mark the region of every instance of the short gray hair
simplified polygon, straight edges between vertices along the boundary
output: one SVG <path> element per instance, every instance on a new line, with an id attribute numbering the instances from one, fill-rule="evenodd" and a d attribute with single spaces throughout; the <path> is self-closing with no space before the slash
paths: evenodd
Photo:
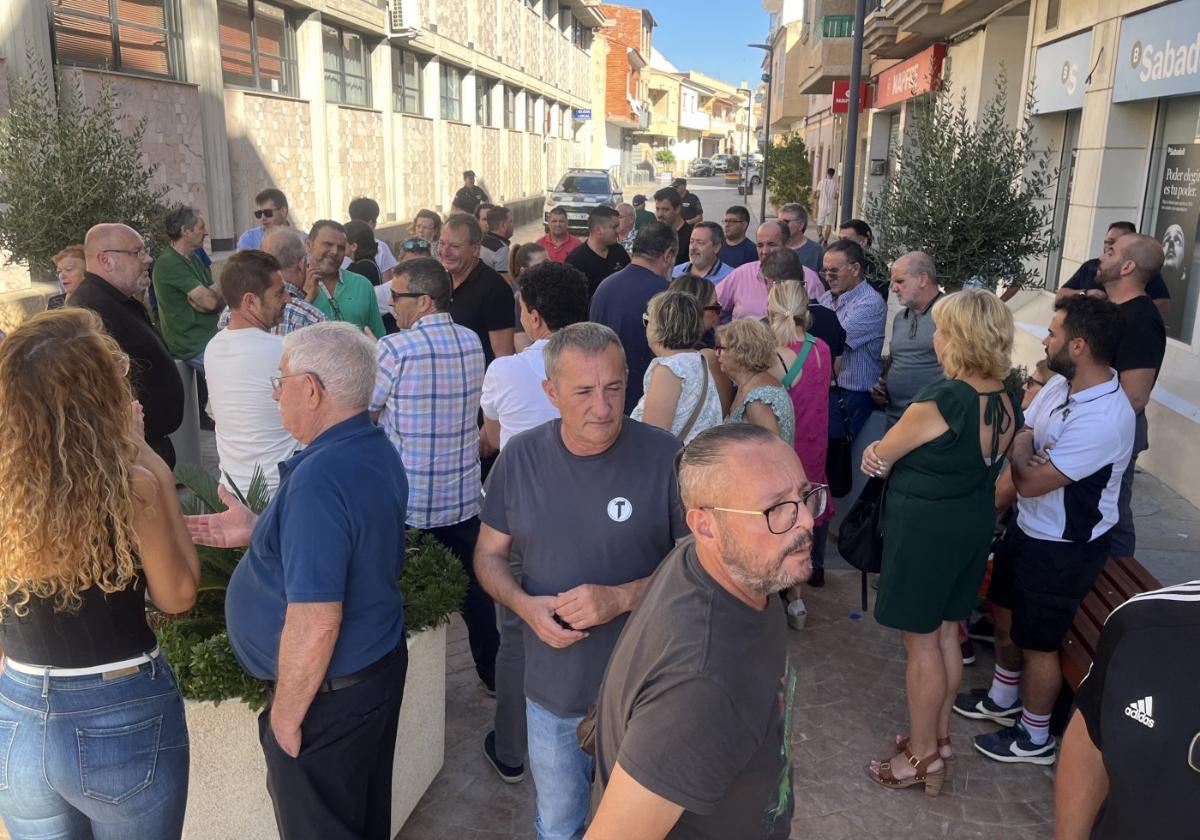
<path id="1" fill-rule="evenodd" d="M 778 436 L 763 427 L 749 423 L 724 423 L 703 431 L 675 456 L 675 465 L 678 485 L 685 508 L 690 509 L 699 505 L 701 495 L 720 484 L 722 478 L 728 471 L 725 462 L 729 448 L 739 445 L 772 445 L 780 440 Z"/>
<path id="2" fill-rule="evenodd" d="M 918 275 L 925 272 L 936 283 L 937 277 L 935 264 L 932 258 L 926 253 L 922 251 L 910 251 L 900 257 L 898 261 L 903 260 L 909 273 L 913 275 Z"/>
<path id="3" fill-rule="evenodd" d="M 170 241 L 175 242 L 181 238 L 184 231 L 195 227 L 199 220 L 199 215 L 192 207 L 185 205 L 178 205 L 167 214 L 164 223 L 165 233 Z"/>
<path id="4" fill-rule="evenodd" d="M 622 364 L 627 368 L 623 347 L 617 334 L 610 327 L 594 322 L 581 322 L 566 326 L 553 333 L 543 350 L 543 357 L 547 378 L 552 381 L 556 379 L 559 356 L 563 350 L 570 348 L 589 356 L 604 352 L 610 346 L 616 346 L 621 354 Z"/>
<path id="5" fill-rule="evenodd" d="M 370 403 L 377 371 L 376 345 L 353 325 L 345 322 L 328 321 L 309 326 L 288 334 L 283 340 L 283 353 L 287 358 L 292 373 L 311 373 L 319 377 L 325 391 L 336 404 L 345 409 L 366 409 Z"/>
<path id="6" fill-rule="evenodd" d="M 276 258 L 282 268 L 291 268 L 304 259 L 307 253 L 302 236 L 292 227 L 274 227 L 262 238 L 261 249 Z"/>
<path id="7" fill-rule="evenodd" d="M 796 214 L 796 223 L 800 225 L 802 229 L 806 229 L 809 222 L 809 214 L 807 209 L 803 204 L 797 203 L 788 203 L 779 208 L 779 213 L 787 212 Z"/>

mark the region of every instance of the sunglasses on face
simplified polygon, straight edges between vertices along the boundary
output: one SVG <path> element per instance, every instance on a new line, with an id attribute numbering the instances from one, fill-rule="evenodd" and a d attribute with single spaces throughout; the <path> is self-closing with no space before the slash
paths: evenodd
<path id="1" fill-rule="evenodd" d="M 420 237 L 415 237 L 407 239 L 403 242 L 402 247 L 404 251 L 409 252 L 419 251 L 428 253 L 431 247 L 429 241 Z"/>
<path id="2" fill-rule="evenodd" d="M 272 218 L 275 212 L 273 208 L 256 209 L 253 214 L 256 219 L 268 218 Z"/>
<path id="3" fill-rule="evenodd" d="M 425 293 L 409 292 L 401 292 L 391 291 L 390 294 L 393 302 L 397 302 L 405 298 L 419 298 L 425 296 Z"/>

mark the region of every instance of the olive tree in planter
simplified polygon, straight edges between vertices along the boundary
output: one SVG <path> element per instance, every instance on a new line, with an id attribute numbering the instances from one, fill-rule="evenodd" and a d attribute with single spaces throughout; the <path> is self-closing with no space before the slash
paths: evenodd
<path id="1" fill-rule="evenodd" d="M 164 623 L 157 628 L 161 648 L 177 674 L 185 698 L 191 748 L 190 788 L 184 834 L 190 840 L 233 837 L 266 837 L 276 835 L 274 815 L 265 785 L 266 769 L 258 738 L 257 712 L 267 703 L 267 685 L 245 673 L 234 658 L 224 626 L 224 590 L 243 550 L 197 546 L 201 564 L 201 592 L 195 608 L 185 617 Z M 393 766 L 392 836 L 398 831 L 444 763 L 446 622 L 460 607 L 468 582 L 458 560 L 433 538 L 410 531 L 406 545 L 406 561 L 398 580 L 404 596 L 409 661 Z M 188 514 L 223 511 L 213 479 L 196 468 L 179 467 L 176 478 L 192 492 L 183 504 Z M 257 474 L 243 499 L 254 511 L 261 511 L 268 502 L 265 481 Z"/>
<path id="2" fill-rule="evenodd" d="M 951 291 L 970 285 L 996 288 L 998 282 L 1012 289 L 1042 285 L 1035 267 L 1054 245 L 1052 192 L 1059 176 L 1048 149 L 1037 149 L 1033 121 L 1033 91 L 1027 93 L 1024 121 L 1010 126 L 1007 113 L 1007 81 L 1001 74 L 995 92 L 974 120 L 968 115 L 964 98 L 956 99 L 949 86 L 914 103 L 915 118 L 898 152 L 895 169 L 880 190 L 867 198 L 865 216 L 875 230 L 875 251 L 887 265 L 912 249 L 927 252 L 935 262 L 940 283 Z"/>
<path id="3" fill-rule="evenodd" d="M 48 279 L 53 274 L 52 256 L 65 246 L 81 243 L 88 228 L 99 222 L 123 222 L 140 231 L 149 240 L 157 239 L 164 214 L 162 204 L 165 188 L 153 186 L 158 166 L 145 163 L 142 149 L 146 119 L 130 123 L 113 89 L 105 82 L 94 101 L 87 102 L 77 73 L 50 74 L 35 60 L 30 75 L 9 80 L 10 109 L 0 120 L 0 249 L 8 252 L 11 260 L 25 264 L 37 279 Z"/>

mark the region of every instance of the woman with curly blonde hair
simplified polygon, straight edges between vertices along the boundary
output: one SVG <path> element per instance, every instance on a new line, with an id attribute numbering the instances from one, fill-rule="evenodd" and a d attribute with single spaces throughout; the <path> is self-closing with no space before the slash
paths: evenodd
<path id="1" fill-rule="evenodd" d="M 921 390 L 883 439 L 867 446 L 861 463 L 864 474 L 889 478 L 883 510 L 883 562 L 875 613 L 878 623 L 900 630 L 907 656 L 906 680 L 911 738 L 897 738 L 896 752 L 886 761 L 871 761 L 867 773 L 879 784 L 896 789 L 923 783 L 927 794 L 937 795 L 955 765 L 948 724 L 963 672 L 957 625 L 969 617 L 984 575 L 995 519 L 995 484 L 1023 415 L 1004 388 L 1013 346 L 1014 323 L 1010 310 L 989 290 L 964 290 L 941 298 L 933 305 L 934 348 L 946 379 Z"/>
<path id="2" fill-rule="evenodd" d="M 146 594 L 164 612 L 179 613 L 194 605 L 200 568 L 183 521 L 171 471 L 144 440 L 140 406 L 132 401 L 127 358 L 91 311 L 70 308 L 35 315 L 0 343 L 0 551 L 0 642 L 4 656 L 0 685 L 0 756 L 6 756 L 7 785 L 0 789 L 0 812 L 12 837 L 177 837 L 181 835 L 188 776 L 188 742 L 181 696 L 172 671 L 159 654 L 145 615 Z"/>

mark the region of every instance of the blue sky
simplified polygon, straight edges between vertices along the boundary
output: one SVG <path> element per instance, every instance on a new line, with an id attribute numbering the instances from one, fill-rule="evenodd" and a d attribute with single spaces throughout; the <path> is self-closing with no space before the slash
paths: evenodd
<path id="1" fill-rule="evenodd" d="M 753 89 L 761 77 L 762 51 L 748 48 L 746 44 L 763 42 L 767 35 L 769 17 L 762 7 L 761 0 L 735 0 L 731 2 L 711 3 L 706 0 L 645 0 L 642 6 L 651 12 L 658 24 L 652 35 L 653 46 L 681 71 L 696 70 L 738 86 L 745 79 Z M 625 0 L 622 5 L 635 6 L 639 4 Z"/>

